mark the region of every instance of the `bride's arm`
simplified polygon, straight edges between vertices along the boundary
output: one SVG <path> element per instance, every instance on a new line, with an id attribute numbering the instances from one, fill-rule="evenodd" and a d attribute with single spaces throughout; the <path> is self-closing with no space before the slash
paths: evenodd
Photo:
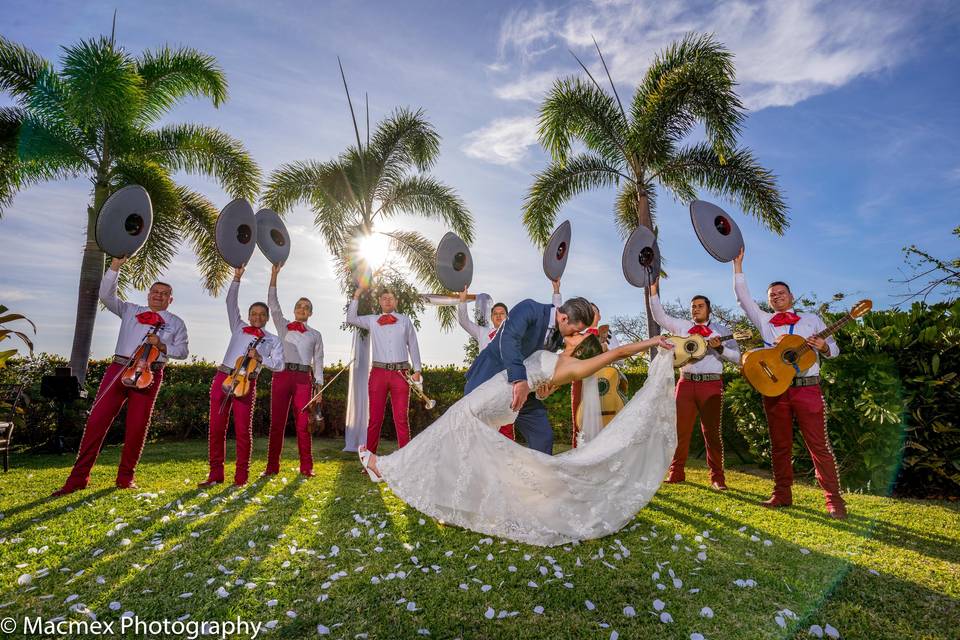
<path id="1" fill-rule="evenodd" d="M 558 361 L 551 383 L 559 386 L 576 380 L 585 378 L 618 361 L 645 351 L 654 346 L 669 349 L 673 348 L 672 343 L 661 337 L 628 344 L 609 350 L 591 358 L 584 360 L 561 355 Z"/>

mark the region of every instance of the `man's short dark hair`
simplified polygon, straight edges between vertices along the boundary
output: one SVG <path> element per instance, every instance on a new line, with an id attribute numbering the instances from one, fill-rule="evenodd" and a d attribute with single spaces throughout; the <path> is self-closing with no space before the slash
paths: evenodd
<path id="1" fill-rule="evenodd" d="M 151 285 L 150 289 L 154 286 L 159 285 L 168 287 L 171 291 L 172 293 L 173 289 L 173 286 L 168 283 L 161 281 L 156 281 Z"/>
<path id="2" fill-rule="evenodd" d="M 782 281 L 774 281 L 769 284 L 767 289 L 769 290 L 771 288 L 778 285 L 785 287 L 787 289 L 788 293 L 792 293 L 788 284 Z"/>
<path id="3" fill-rule="evenodd" d="M 709 313 L 712 309 L 711 303 L 709 298 L 702 294 L 698 294 L 692 297 L 691 302 L 698 300 L 703 300 L 708 308 Z"/>
<path id="4" fill-rule="evenodd" d="M 255 302 L 250 305 L 248 309 L 248 313 L 256 307 L 262 307 L 265 311 L 269 318 L 269 308 L 267 304 L 263 302 Z"/>
<path id="5" fill-rule="evenodd" d="M 501 302 L 496 302 L 491 309 L 491 312 L 499 307 L 503 309 L 505 314 L 509 314 L 508 308 L 505 304 Z"/>
<path id="6" fill-rule="evenodd" d="M 560 306 L 558 311 L 567 315 L 570 323 L 574 324 L 578 323 L 589 327 L 593 321 L 594 312 L 592 304 L 586 299 L 581 297 L 575 297 L 569 299 Z"/>
<path id="7" fill-rule="evenodd" d="M 393 297 L 397 297 L 397 296 L 396 292 L 392 289 L 388 288 L 383 288 L 378 291 L 377 295 L 377 299 L 378 299 L 384 295 L 389 294 L 395 296 Z"/>

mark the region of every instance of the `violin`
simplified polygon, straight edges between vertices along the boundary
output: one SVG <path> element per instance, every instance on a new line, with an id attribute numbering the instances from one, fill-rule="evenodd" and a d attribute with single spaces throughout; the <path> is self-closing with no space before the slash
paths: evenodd
<path id="1" fill-rule="evenodd" d="M 153 383 L 154 377 L 152 364 L 163 354 L 158 347 L 148 342 L 147 337 L 157 334 L 162 324 L 155 324 L 144 338 L 141 344 L 132 356 L 121 373 L 120 380 L 126 386 L 141 389 L 147 388 Z"/>
<path id="2" fill-rule="evenodd" d="M 252 382 L 251 377 L 259 368 L 259 361 L 248 354 L 262 342 L 264 338 L 257 338 L 248 345 L 243 355 L 237 358 L 233 370 L 224 380 L 222 384 L 222 390 L 226 394 L 221 407 L 221 412 L 232 397 L 242 398 L 250 391 Z"/>

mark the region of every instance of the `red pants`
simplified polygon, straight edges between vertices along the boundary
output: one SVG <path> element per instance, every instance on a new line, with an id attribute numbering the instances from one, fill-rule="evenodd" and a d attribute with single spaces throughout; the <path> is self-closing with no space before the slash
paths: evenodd
<path id="1" fill-rule="evenodd" d="M 227 429 L 230 415 L 232 410 L 236 444 L 236 465 L 234 479 L 235 484 L 241 485 L 247 482 L 249 474 L 249 467 L 252 451 L 252 419 L 256 396 L 256 380 L 252 381 L 248 393 L 240 398 L 232 398 L 221 413 L 220 408 L 225 395 L 221 384 L 228 374 L 218 371 L 213 380 L 210 393 L 208 452 L 210 470 L 207 481 L 224 482 L 224 467 Z"/>
<path id="2" fill-rule="evenodd" d="M 572 431 L 571 443 L 573 448 L 577 448 L 577 443 L 580 426 L 577 421 L 577 412 L 582 400 L 582 380 L 576 380 L 571 383 L 571 391 Z"/>
<path id="3" fill-rule="evenodd" d="M 385 412 L 388 392 L 391 398 L 392 413 L 397 435 L 398 444 L 402 449 L 410 440 L 407 414 L 410 389 L 402 371 L 391 370 L 375 367 L 371 369 L 368 383 L 369 403 L 370 412 L 366 442 L 366 447 L 371 451 L 376 453 Z"/>
<path id="4" fill-rule="evenodd" d="M 675 395 L 677 411 L 677 426 L 678 442 L 670 468 L 669 480 L 676 482 L 685 480 L 685 465 L 688 455 L 694 424 L 699 413 L 701 429 L 706 447 L 706 458 L 710 473 L 711 482 L 725 484 L 724 469 L 724 455 L 721 430 L 723 387 L 721 380 L 695 382 L 681 378 L 676 385 Z"/>
<path id="5" fill-rule="evenodd" d="M 782 395 L 775 397 L 763 397 L 763 404 L 768 424 L 771 442 L 774 483 L 773 498 L 788 503 L 792 502 L 791 488 L 793 481 L 792 455 L 793 437 L 793 420 L 795 416 L 806 446 L 814 465 L 816 478 L 825 493 L 827 505 L 842 506 L 844 502 L 840 494 L 840 487 L 836 461 L 827 433 L 822 392 L 819 385 L 805 387 L 791 387 Z"/>
<path id="6" fill-rule="evenodd" d="M 266 473 L 271 474 L 279 473 L 281 454 L 284 442 L 284 434 L 291 401 L 293 405 L 301 474 L 308 475 L 312 474 L 313 465 L 312 452 L 312 439 L 308 429 L 309 414 L 303 411 L 303 407 L 308 403 L 312 396 L 313 383 L 309 372 L 285 371 L 273 373 L 271 387 L 271 423 L 268 449 Z"/>
<path id="7" fill-rule="evenodd" d="M 135 469 L 143 449 L 155 400 L 163 380 L 163 370 L 153 372 L 154 381 L 147 389 L 138 389 L 124 386 L 118 377 L 123 368 L 120 364 L 112 363 L 106 369 L 83 434 L 75 463 L 64 487 L 71 490 L 87 487 L 91 470 L 99 454 L 109 428 L 126 402 L 127 407 L 124 442 L 116 480 L 117 486 L 124 486 L 133 482 Z"/>

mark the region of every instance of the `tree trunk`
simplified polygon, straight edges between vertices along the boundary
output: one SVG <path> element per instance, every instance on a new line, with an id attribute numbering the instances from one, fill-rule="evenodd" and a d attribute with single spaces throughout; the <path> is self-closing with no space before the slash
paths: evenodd
<path id="1" fill-rule="evenodd" d="M 71 372 L 77 376 L 82 386 L 85 382 L 98 304 L 99 285 L 104 271 L 104 254 L 96 242 L 96 223 L 98 213 L 108 195 L 108 184 L 98 181 L 95 185 L 93 206 L 88 208 L 88 216 L 85 242 L 79 280 L 75 330 L 70 361 Z"/>
<path id="2" fill-rule="evenodd" d="M 645 286 L 644 291 L 645 310 L 648 329 L 648 337 L 651 338 L 660 334 L 660 327 L 654 319 L 650 305 L 650 288 Z M 652 222 L 649 205 L 649 201 L 648 197 L 644 191 L 640 191 L 638 195 L 638 205 L 640 220 L 640 224 L 652 230 Z M 655 350 L 651 350 L 651 356 L 655 355 Z"/>

